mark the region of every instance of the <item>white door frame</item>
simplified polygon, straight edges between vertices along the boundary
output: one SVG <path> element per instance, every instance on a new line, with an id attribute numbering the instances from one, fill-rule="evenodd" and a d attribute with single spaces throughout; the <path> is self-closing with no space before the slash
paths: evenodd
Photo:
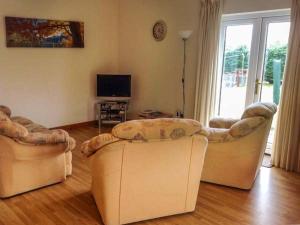
<path id="1" fill-rule="evenodd" d="M 265 49 L 267 38 L 267 32 L 268 24 L 272 22 L 285 22 L 290 20 L 290 9 L 285 9 L 283 10 L 277 10 L 258 12 L 250 13 L 228 14 L 222 16 L 221 28 L 220 32 L 219 53 L 218 73 L 217 90 L 218 90 L 216 102 L 216 111 L 219 114 L 221 87 L 221 82 L 223 69 L 226 35 L 226 30 L 227 26 L 251 24 L 253 25 L 251 46 L 250 53 L 248 71 L 248 75 L 246 95 L 245 107 L 259 100 L 261 89 L 260 87 L 257 94 L 254 93 L 255 87 L 255 83 L 256 79 L 262 80 L 264 67 L 264 57 Z"/>
<path id="2" fill-rule="evenodd" d="M 267 17 L 262 18 L 262 23 L 261 28 L 262 26 L 261 33 L 261 39 L 259 45 L 258 63 L 258 67 L 256 77 L 256 78 L 261 84 L 263 81 L 265 61 L 265 56 L 267 41 L 268 31 L 268 27 L 270 23 L 274 23 L 279 22 L 277 23 L 284 22 L 289 22 L 290 20 L 290 16 L 284 15 L 285 16 Z M 253 92 L 253 101 L 256 102 L 260 100 L 261 93 L 262 89 L 262 85 L 260 85 L 259 89 L 258 87 L 258 92 L 256 93 Z"/>
<path id="3" fill-rule="evenodd" d="M 256 56 L 255 51 L 258 47 L 252 47 L 253 45 L 257 45 L 259 42 L 258 40 L 254 40 L 253 37 L 255 37 L 253 34 L 258 32 L 260 27 L 258 25 L 260 21 L 258 19 L 248 18 L 250 19 L 246 19 L 230 20 L 222 21 L 220 34 L 219 59 L 223 60 L 219 60 L 218 71 L 219 76 L 218 77 L 217 90 L 219 90 L 220 91 L 217 96 L 216 103 L 217 101 L 218 107 L 217 112 L 219 113 L 220 102 L 221 87 L 222 77 L 224 62 L 225 52 L 226 30 L 228 26 L 243 25 L 253 25 L 252 35 L 251 46 L 250 53 L 249 62 L 248 78 L 252 76 L 254 76 L 254 74 L 250 75 L 249 71 L 256 73 L 256 69 L 255 66 L 257 62 L 257 58 L 253 57 L 255 54 Z M 247 86 L 246 96 L 248 96 L 249 89 L 247 84 Z M 247 83 L 250 81 L 248 79 Z M 247 100 L 246 98 L 246 102 L 248 102 Z"/>

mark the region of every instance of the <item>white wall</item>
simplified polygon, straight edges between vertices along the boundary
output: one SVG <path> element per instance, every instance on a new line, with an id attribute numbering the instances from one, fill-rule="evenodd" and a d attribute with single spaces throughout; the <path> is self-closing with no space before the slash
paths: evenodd
<path id="1" fill-rule="evenodd" d="M 190 0 L 186 1 L 180 0 L 120 0 L 120 51 L 119 66 L 121 72 L 128 72 L 132 73 L 133 79 L 133 97 L 131 106 L 131 110 L 134 114 L 141 110 L 150 109 L 155 109 L 171 113 L 175 113 L 177 109 L 181 109 L 181 81 L 183 53 L 183 43 L 177 32 L 184 29 L 192 29 L 194 32 L 187 44 L 187 62 L 186 87 L 187 93 L 186 97 L 187 101 L 187 116 L 191 117 L 193 112 L 195 85 L 195 79 L 197 60 L 197 38 L 199 19 L 199 0 Z M 158 42 L 153 39 L 152 30 L 155 21 L 162 19 L 167 23 L 168 28 L 168 32 L 165 40 Z"/>
<path id="2" fill-rule="evenodd" d="M 224 14 L 227 14 L 244 12 L 263 11 L 268 10 L 283 9 L 292 7 L 291 6 L 291 0 L 224 0 Z"/>
<path id="3" fill-rule="evenodd" d="M 181 85 L 180 81 L 182 66 L 182 42 L 178 35 L 178 31 L 184 29 L 192 29 L 194 32 L 187 45 L 187 105 L 186 116 L 193 117 L 196 72 L 197 62 L 197 41 L 200 0 L 70 0 L 28 0 L 24 1 L 16 0 L 0 0 L 0 17 L 9 16 L 31 17 L 55 19 L 76 20 L 85 22 L 85 49 L 5 48 L 5 31 L 3 20 L 0 25 L 0 103 L 10 106 L 15 114 L 26 116 L 40 123 L 50 127 L 87 121 L 94 119 L 95 87 L 95 75 L 99 72 L 129 72 L 133 74 L 133 97 L 130 111 L 136 113 L 141 110 L 151 108 L 173 113 L 181 107 Z M 225 0 L 224 13 L 231 13 L 288 8 L 292 0 Z M 152 26 L 158 19 L 164 19 L 168 24 L 168 33 L 166 39 L 161 42 L 156 42 L 152 37 Z"/>
<path id="4" fill-rule="evenodd" d="M 51 127 L 87 121 L 94 119 L 95 79 L 97 72 L 110 72 L 118 70 L 118 22 L 119 0 L 45 0 L 41 1 L 33 0 L 22 1 L 18 0 L 0 0 L 0 45 L 0 104 L 5 104 L 12 108 L 13 114 L 26 116 L 44 125 Z M 12 16 L 42 18 L 83 21 L 85 26 L 85 48 L 81 49 L 11 48 L 6 48 L 5 37 L 4 16 Z"/>
<path id="5" fill-rule="evenodd" d="M 182 29 L 192 29 L 194 32 L 191 38 L 188 42 L 187 51 L 187 92 L 186 117 L 193 117 L 195 93 L 195 88 L 197 61 L 197 41 L 200 0 L 120 0 L 120 52 L 119 67 L 122 72 L 131 72 L 133 75 L 133 96 L 131 108 L 134 114 L 143 109 L 156 109 L 172 113 L 181 108 L 181 86 L 180 79 L 182 67 L 182 43 L 178 35 L 178 31 Z M 291 0 L 225 0 L 224 5 L 224 14 L 289 8 L 291 4 Z M 160 19 L 164 19 L 168 26 L 168 33 L 166 39 L 161 42 L 156 42 L 151 35 L 151 30 L 154 22 Z"/>

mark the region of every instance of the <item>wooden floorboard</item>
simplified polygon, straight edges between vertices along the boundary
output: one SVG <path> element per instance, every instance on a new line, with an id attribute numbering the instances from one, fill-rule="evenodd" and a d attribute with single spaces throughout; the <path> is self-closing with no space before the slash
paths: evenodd
<path id="1" fill-rule="evenodd" d="M 250 192 L 206 183 L 201 183 L 195 212 L 136 223 L 136 225 L 245 225 L 293 225 L 300 224 L 300 174 L 288 173 L 282 170 L 274 168 L 262 168 L 253 188 Z M 80 154 L 79 147 L 82 142 L 98 134 L 98 129 L 95 127 L 88 126 L 68 130 L 70 134 L 76 139 L 77 145 L 73 155 L 73 175 L 67 179 L 64 183 L 57 184 L 19 195 L 8 199 L 0 200 L 0 225 L 31 225 L 35 224 L 42 225 L 97 225 L 102 224 L 100 216 L 90 191 L 91 179 L 87 162 Z"/>

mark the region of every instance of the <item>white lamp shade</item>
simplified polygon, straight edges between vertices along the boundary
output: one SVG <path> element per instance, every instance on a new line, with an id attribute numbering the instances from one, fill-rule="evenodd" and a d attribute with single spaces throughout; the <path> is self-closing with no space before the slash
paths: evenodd
<path id="1" fill-rule="evenodd" d="M 191 30 L 181 30 L 183 31 L 179 31 L 179 36 L 183 39 L 187 39 L 192 35 L 193 31 Z"/>

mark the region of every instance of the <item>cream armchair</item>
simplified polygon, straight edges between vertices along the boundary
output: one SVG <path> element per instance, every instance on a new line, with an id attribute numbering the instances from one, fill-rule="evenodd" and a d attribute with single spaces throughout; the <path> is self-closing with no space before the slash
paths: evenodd
<path id="1" fill-rule="evenodd" d="M 75 146 L 75 140 L 70 137 L 66 131 L 60 130 L 50 130 L 40 125 L 34 123 L 30 120 L 23 117 L 10 117 L 11 112 L 9 108 L 4 106 L 0 106 L 0 198 L 4 198 L 8 197 L 35 189 L 52 184 L 64 181 L 68 175 L 72 174 L 72 155 L 71 151 Z"/>
<path id="2" fill-rule="evenodd" d="M 209 135 L 208 139 L 209 143 L 203 169 L 202 180 L 208 182 L 244 189 L 249 189 L 251 188 L 260 169 L 273 117 L 277 109 L 276 105 L 271 103 L 255 103 L 246 108 L 241 118 L 237 120 L 229 119 L 215 118 L 210 121 Z"/>
<path id="3" fill-rule="evenodd" d="M 198 122 L 191 120 L 169 119 L 156 119 L 152 120 L 139 120 L 126 122 L 116 126 L 113 130 L 111 134 L 102 134 L 82 144 L 82 153 L 89 157 L 92 176 L 92 193 L 105 225 L 114 225 L 125 224 L 160 217 L 193 211 L 195 208 L 203 163 L 207 145 L 207 134 Z"/>

